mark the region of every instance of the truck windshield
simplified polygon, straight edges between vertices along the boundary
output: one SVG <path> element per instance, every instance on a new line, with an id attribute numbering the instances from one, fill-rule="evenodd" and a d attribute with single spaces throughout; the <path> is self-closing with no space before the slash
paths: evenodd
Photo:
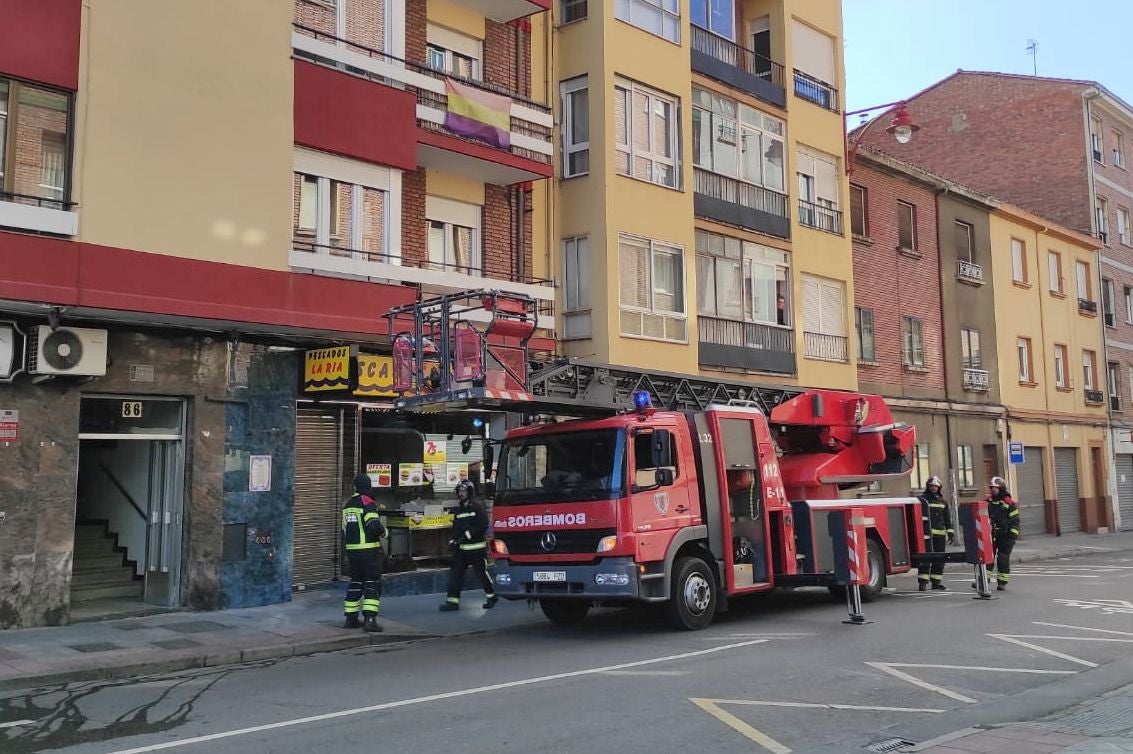
<path id="1" fill-rule="evenodd" d="M 540 434 L 506 441 L 503 448 L 495 501 L 497 506 L 617 499 L 624 494 L 624 433 L 617 429 Z"/>

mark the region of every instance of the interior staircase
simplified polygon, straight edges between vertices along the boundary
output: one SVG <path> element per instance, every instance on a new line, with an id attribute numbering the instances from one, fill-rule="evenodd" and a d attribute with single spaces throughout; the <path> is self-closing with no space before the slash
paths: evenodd
<path id="1" fill-rule="evenodd" d="M 143 597 L 143 579 L 136 575 L 136 561 L 126 560 L 126 550 L 118 545 L 117 535 L 109 530 L 108 521 L 83 521 L 76 526 L 72 572 L 71 593 L 71 604 L 92 602 L 99 600 L 128 600 L 141 601 Z"/>

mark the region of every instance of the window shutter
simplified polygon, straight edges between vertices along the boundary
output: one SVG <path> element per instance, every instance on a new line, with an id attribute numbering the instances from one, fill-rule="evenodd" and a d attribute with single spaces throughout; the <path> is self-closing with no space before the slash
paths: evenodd
<path id="1" fill-rule="evenodd" d="M 821 333 L 834 336 L 845 336 L 845 329 L 843 299 L 841 287 L 833 284 L 820 284 L 820 316 L 822 329 Z"/>
<path id="2" fill-rule="evenodd" d="M 649 258 L 648 243 L 636 239 L 622 237 L 620 241 L 620 271 L 621 305 L 642 309 L 649 309 Z"/>
<path id="3" fill-rule="evenodd" d="M 835 207 L 839 205 L 837 170 L 834 158 L 829 158 L 825 156 L 815 155 L 813 160 L 814 164 L 816 189 L 817 198 Z"/>
<path id="4" fill-rule="evenodd" d="M 816 280 L 804 278 L 802 282 L 804 332 L 822 333 L 821 310 L 821 294 L 819 284 Z"/>
<path id="5" fill-rule="evenodd" d="M 829 84 L 835 84 L 835 68 L 834 39 L 798 21 L 792 21 L 792 38 L 793 67 L 819 80 Z"/>

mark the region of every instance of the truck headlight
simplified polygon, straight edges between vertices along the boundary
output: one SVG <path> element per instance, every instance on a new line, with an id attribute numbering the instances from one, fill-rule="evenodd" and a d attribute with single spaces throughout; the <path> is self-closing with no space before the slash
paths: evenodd
<path id="1" fill-rule="evenodd" d="M 511 584 L 511 578 L 510 574 L 504 573 L 499 573 L 501 574 L 496 574 L 495 579 L 498 584 Z"/>
<path id="2" fill-rule="evenodd" d="M 614 549 L 617 544 L 617 535 L 610 535 L 602 538 L 599 542 L 597 548 L 597 553 L 606 552 Z"/>
<path id="3" fill-rule="evenodd" d="M 594 581 L 596 585 L 613 585 L 624 586 L 629 584 L 629 575 L 622 573 L 599 573 L 594 575 Z"/>

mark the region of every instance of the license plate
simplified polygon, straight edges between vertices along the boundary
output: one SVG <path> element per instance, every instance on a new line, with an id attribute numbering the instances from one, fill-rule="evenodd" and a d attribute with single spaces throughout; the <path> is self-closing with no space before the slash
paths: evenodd
<path id="1" fill-rule="evenodd" d="M 535 582 L 566 582 L 566 573 L 562 571 L 535 571 L 533 574 L 533 578 Z"/>

